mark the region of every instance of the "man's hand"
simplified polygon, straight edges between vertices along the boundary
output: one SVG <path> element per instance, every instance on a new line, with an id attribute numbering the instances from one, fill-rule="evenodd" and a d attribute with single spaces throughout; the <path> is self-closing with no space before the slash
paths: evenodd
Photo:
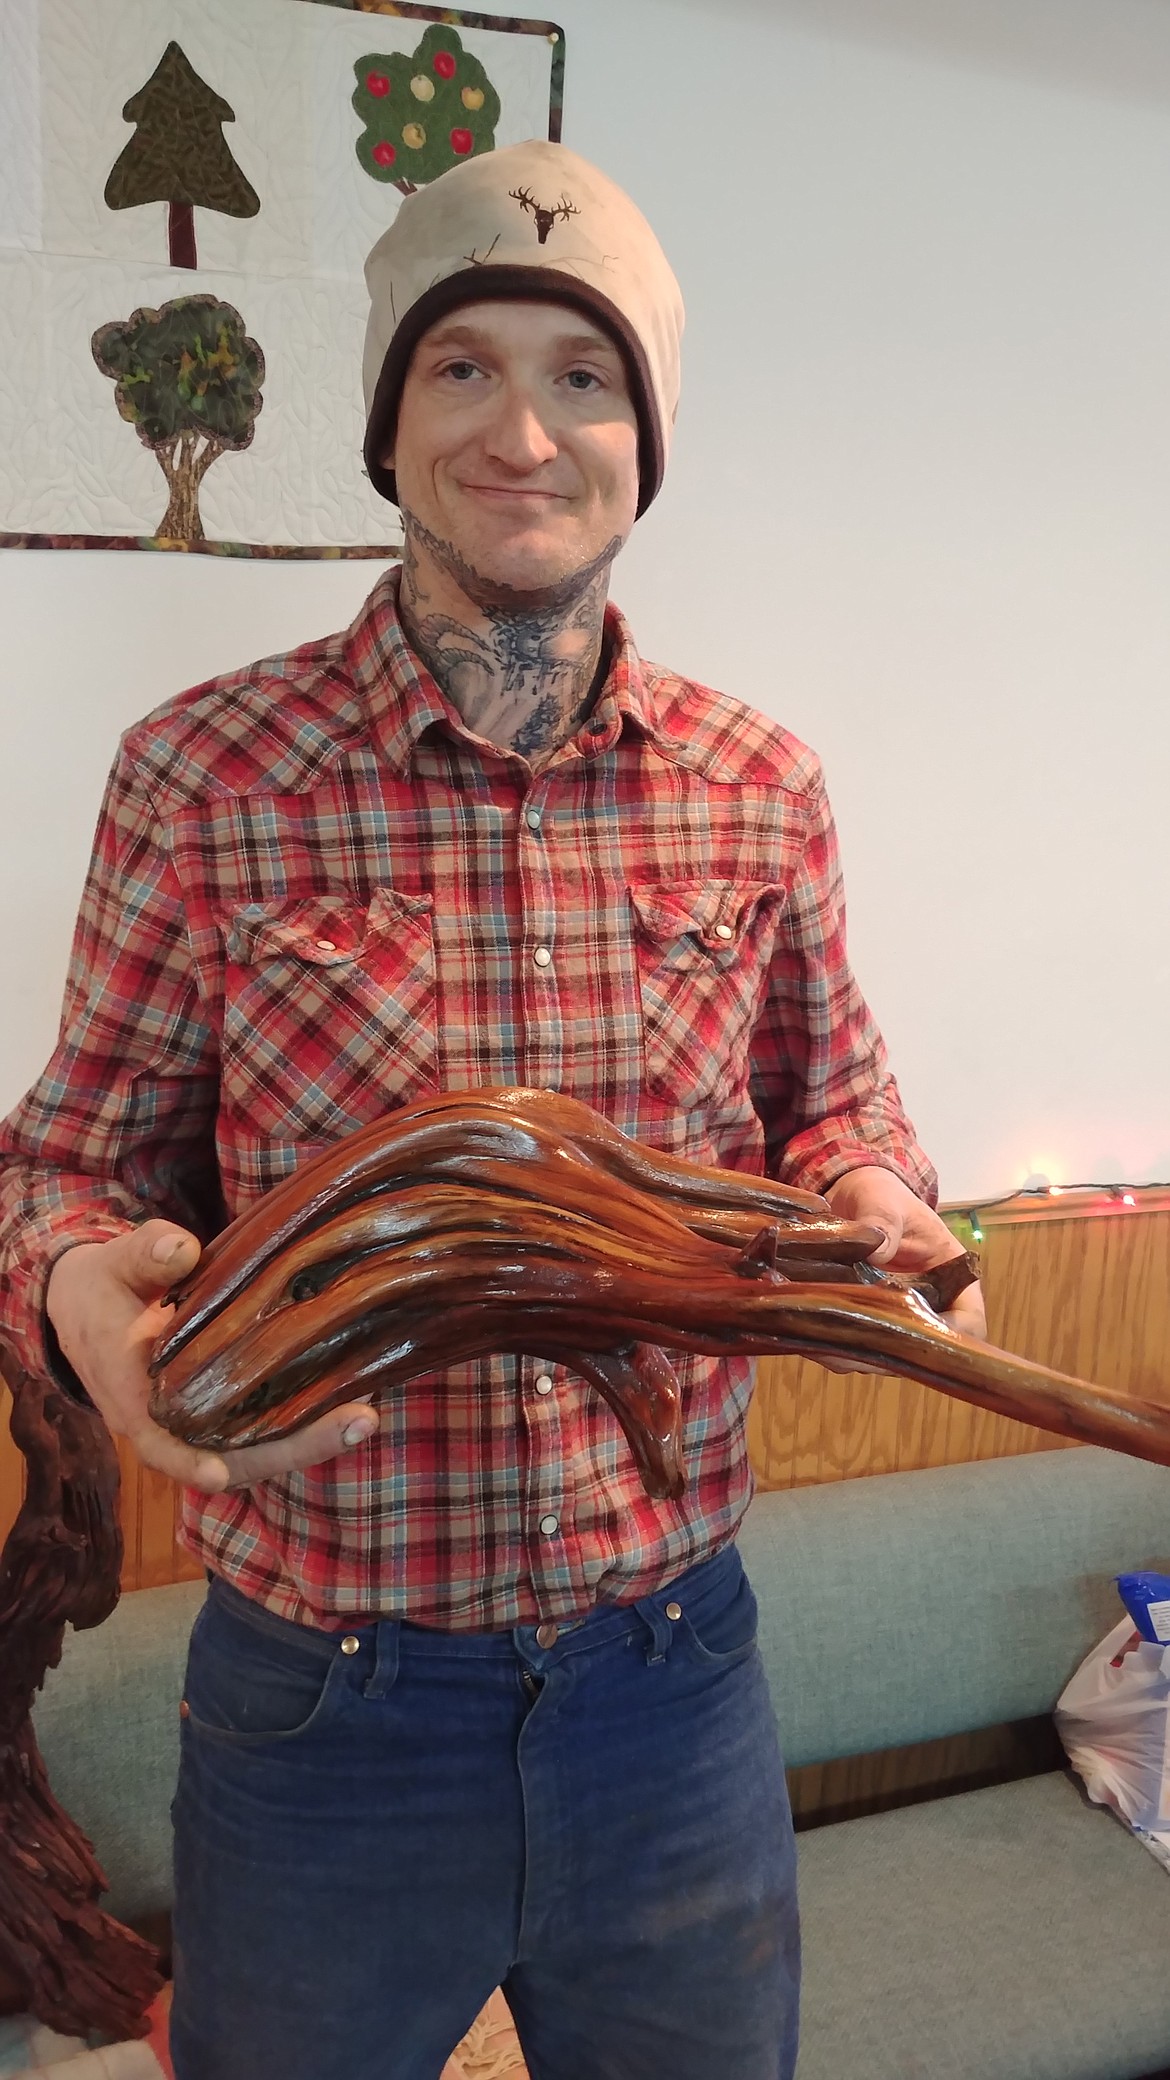
<path id="1" fill-rule="evenodd" d="M 938 1214 L 917 1197 L 904 1182 L 891 1171 L 878 1166 L 863 1166 L 841 1176 L 825 1194 L 834 1213 L 844 1219 L 865 1221 L 884 1230 L 885 1241 L 871 1253 L 870 1261 L 885 1269 L 913 1273 L 929 1269 L 963 1253 L 963 1247 Z M 981 1286 L 977 1281 L 966 1288 L 943 1318 L 955 1331 L 986 1341 L 986 1318 Z"/>
<path id="2" fill-rule="evenodd" d="M 215 1454 L 186 1445 L 151 1420 L 147 1410 L 151 1384 L 147 1368 L 151 1348 L 171 1318 L 161 1299 L 170 1288 L 194 1270 L 201 1248 L 195 1236 L 162 1220 L 153 1220 L 109 1242 L 77 1245 L 58 1258 L 49 1277 L 46 1306 L 61 1349 L 114 1434 L 126 1437 L 144 1464 L 208 1492 L 249 1485 L 297 1469 L 315 1465 L 357 1445 L 379 1428 L 376 1414 L 361 1400 L 344 1405 L 281 1441 Z"/>

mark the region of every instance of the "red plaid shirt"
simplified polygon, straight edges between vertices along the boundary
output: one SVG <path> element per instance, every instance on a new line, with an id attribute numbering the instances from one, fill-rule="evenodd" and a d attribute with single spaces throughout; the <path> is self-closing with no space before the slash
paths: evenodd
<path id="1" fill-rule="evenodd" d="M 885 1163 L 930 1199 L 935 1188 L 848 965 L 835 836 L 816 758 L 755 711 L 639 659 L 619 614 L 608 616 L 612 663 L 595 716 L 540 769 L 470 733 L 404 641 L 393 571 L 382 578 L 351 630 L 181 695 L 127 735 L 110 783 L 78 924 L 58 1047 L 44 1075 L 0 1132 L 0 1322 L 26 1368 L 44 1370 L 43 1302 L 48 1269 L 66 1246 L 114 1235 L 155 1212 L 208 1235 L 327 1142 L 434 1088 L 545 1085 L 579 1098 L 649 1145 L 821 1189 L 858 1163 Z M 681 1360 L 689 1486 L 680 1503 L 649 1500 L 609 1407 L 563 1367 L 500 1357 L 423 1376 L 389 1399 L 376 1438 L 323 1467 L 214 1497 L 186 1491 L 184 1540 L 203 1561 L 281 1615 L 328 1627 L 376 1610 L 447 1629 L 499 1629 L 643 1596 L 731 1538 L 751 1495 L 743 1426 L 753 1373 L 748 1361 Z"/>

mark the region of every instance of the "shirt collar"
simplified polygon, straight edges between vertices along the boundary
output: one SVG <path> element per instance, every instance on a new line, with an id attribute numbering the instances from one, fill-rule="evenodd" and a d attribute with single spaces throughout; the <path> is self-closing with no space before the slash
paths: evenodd
<path id="1" fill-rule="evenodd" d="M 416 744 L 432 724 L 466 736 L 465 725 L 424 664 L 410 649 L 398 612 L 399 566 L 382 574 L 344 638 L 348 675 L 364 706 L 377 750 L 402 777 L 408 773 Z M 590 720 L 594 727 L 584 740 L 595 753 L 612 748 L 628 724 L 644 735 L 658 735 L 658 719 L 652 686 L 623 615 L 611 603 L 606 610 L 606 634 L 611 656 L 610 669 Z"/>

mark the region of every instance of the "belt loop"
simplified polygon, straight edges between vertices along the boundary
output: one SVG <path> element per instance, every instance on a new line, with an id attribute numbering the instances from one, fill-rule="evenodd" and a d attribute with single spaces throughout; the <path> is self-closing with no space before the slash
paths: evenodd
<path id="1" fill-rule="evenodd" d="M 665 1660 L 673 1639 L 673 1628 L 654 1596 L 638 1600 L 634 1607 L 646 1626 L 649 1636 L 645 1659 L 648 1665 L 662 1664 Z"/>
<path id="2" fill-rule="evenodd" d="M 377 1620 L 375 1638 L 376 1652 L 374 1669 L 363 1686 L 363 1696 L 374 1699 L 384 1696 L 393 1685 L 398 1674 L 400 1621 L 395 1619 Z"/>

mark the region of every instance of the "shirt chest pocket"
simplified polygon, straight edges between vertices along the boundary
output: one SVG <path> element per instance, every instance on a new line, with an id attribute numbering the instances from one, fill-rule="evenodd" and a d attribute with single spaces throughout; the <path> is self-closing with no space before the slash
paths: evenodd
<path id="1" fill-rule="evenodd" d="M 435 967 L 430 895 L 412 896 L 378 887 L 365 906 L 344 892 L 284 903 L 253 904 L 219 918 L 226 951 L 221 1072 L 222 1103 L 239 1123 L 265 1136 L 283 1139 L 331 1138 L 364 1124 L 434 1085 L 436 1077 Z"/>
<path id="2" fill-rule="evenodd" d="M 786 889 L 781 884 L 724 880 L 693 881 L 629 887 L 634 915 L 647 1082 L 654 1093 L 686 1111 L 744 1094 L 749 1079 L 751 1036 L 766 993 L 770 963 Z"/>

